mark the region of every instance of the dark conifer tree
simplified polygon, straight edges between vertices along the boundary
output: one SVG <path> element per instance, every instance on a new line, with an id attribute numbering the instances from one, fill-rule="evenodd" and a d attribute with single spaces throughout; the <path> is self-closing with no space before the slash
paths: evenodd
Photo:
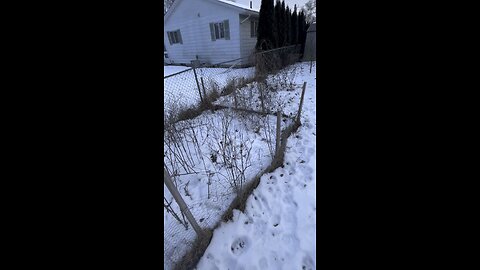
<path id="1" fill-rule="evenodd" d="M 286 20 L 285 18 L 286 26 L 286 44 L 284 45 L 291 45 L 291 34 L 292 30 L 291 23 L 291 12 L 288 6 L 287 5 L 285 14 Z"/>
<path id="2" fill-rule="evenodd" d="M 287 37 L 288 27 L 286 21 L 286 13 L 285 4 L 284 0 L 282 0 L 281 5 L 281 18 L 282 36 L 282 42 L 281 46 L 286 46 L 287 41 Z"/>
<path id="3" fill-rule="evenodd" d="M 276 31 L 274 13 L 274 7 L 273 0 L 262 0 L 261 5 L 259 17 L 258 33 L 257 38 L 257 42 L 256 46 L 257 50 L 264 50 L 273 49 L 276 45 Z"/>
<path id="4" fill-rule="evenodd" d="M 282 13 L 280 0 L 277 0 L 275 6 L 275 18 L 277 37 L 277 47 L 282 47 L 283 45 L 284 36 L 283 17 L 283 13 Z"/>
<path id="5" fill-rule="evenodd" d="M 298 19 L 299 25 L 299 42 L 301 45 L 301 53 L 303 53 L 305 44 L 306 34 L 306 25 L 305 16 L 303 10 L 299 13 Z"/>
<path id="6" fill-rule="evenodd" d="M 291 21 L 292 29 L 292 45 L 294 45 L 298 44 L 298 22 L 297 9 L 295 4 L 294 8 Z"/>

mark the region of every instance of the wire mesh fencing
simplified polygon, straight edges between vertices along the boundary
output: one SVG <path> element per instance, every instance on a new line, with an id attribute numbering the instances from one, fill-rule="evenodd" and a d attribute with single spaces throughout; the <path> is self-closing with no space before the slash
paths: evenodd
<path id="1" fill-rule="evenodd" d="M 202 229 L 212 229 L 222 218 L 230 204 L 258 173 L 269 167 L 277 154 L 279 146 L 279 134 L 294 122 L 300 100 L 298 85 L 294 85 L 295 65 L 299 58 L 299 46 L 290 46 L 252 55 L 248 60 L 251 65 L 245 66 L 245 59 L 238 59 L 213 65 L 199 65 L 165 77 L 165 92 L 164 97 L 166 114 L 177 115 L 186 108 L 200 108 L 206 102 L 212 102 L 221 107 L 213 113 L 198 114 L 194 117 L 168 122 L 164 127 L 164 166 L 171 178 L 173 184 L 183 198 L 188 208 Z M 164 194 L 164 256 L 166 269 L 175 269 L 180 261 L 184 261 L 187 250 L 192 250 L 197 234 L 171 193 L 165 189 Z"/>
<path id="2" fill-rule="evenodd" d="M 201 96 L 199 92 L 199 85 L 195 79 L 195 74 L 193 68 L 190 68 L 183 71 L 164 77 L 164 112 L 165 116 L 172 116 L 177 115 L 180 111 L 185 109 L 197 107 L 201 100 Z"/>
<path id="3" fill-rule="evenodd" d="M 214 113 L 204 114 L 196 118 L 177 122 L 174 127 L 168 127 L 164 134 L 165 146 L 164 158 L 165 180 L 168 189 L 164 194 L 164 256 L 166 269 L 191 269 L 203 252 L 201 248 L 196 248 L 196 240 L 203 237 L 203 233 L 213 229 L 219 222 L 230 218 L 239 203 L 243 203 L 255 186 L 255 182 L 273 166 L 279 166 L 283 162 L 282 143 L 285 150 L 287 139 L 294 125 L 298 124 L 306 84 L 304 84 L 299 104 L 291 104 L 299 113 L 294 117 L 287 117 L 278 112 L 276 116 L 244 112 L 229 108 L 218 110 Z"/>
<path id="4" fill-rule="evenodd" d="M 262 77 L 276 72 L 290 65 L 299 61 L 301 57 L 301 45 L 292 45 L 258 53 L 255 55 L 255 59 L 256 75 Z"/>
<path id="5" fill-rule="evenodd" d="M 294 45 L 257 53 L 251 55 L 245 58 L 241 58 L 215 64 L 198 64 L 193 67 L 177 73 L 169 75 L 164 77 L 164 113 L 167 118 L 177 118 L 183 112 L 201 109 L 204 102 L 209 103 L 221 96 L 225 96 L 233 93 L 235 89 L 240 88 L 254 81 L 264 81 L 265 77 L 278 71 L 287 66 L 297 62 L 300 58 L 300 45 Z"/>
<path id="6" fill-rule="evenodd" d="M 255 68 L 253 77 L 241 78 L 243 77 L 231 78 L 222 91 L 229 95 L 222 95 L 216 102 L 216 104 L 241 110 L 273 115 L 279 111 L 288 112 L 292 114 L 295 113 L 288 109 L 288 103 L 293 102 L 293 95 L 295 90 L 301 88 L 301 84 L 295 84 L 296 77 L 303 67 L 294 64 L 300 60 L 300 46 L 289 46 L 255 54 L 254 62 Z M 291 91 L 287 94 L 285 91 Z"/>

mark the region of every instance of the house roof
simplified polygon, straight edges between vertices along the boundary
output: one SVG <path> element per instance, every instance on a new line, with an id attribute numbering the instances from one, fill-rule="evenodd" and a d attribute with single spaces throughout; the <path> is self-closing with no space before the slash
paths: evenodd
<path id="1" fill-rule="evenodd" d="M 229 1 L 225 0 L 203 0 L 206 1 L 215 2 L 223 6 L 233 8 L 237 10 L 237 11 L 244 12 L 246 11 L 247 14 L 254 14 L 258 15 L 259 14 L 259 10 L 254 8 L 251 8 L 248 6 L 234 2 Z M 165 15 L 164 18 L 164 23 L 173 12 L 176 7 L 182 0 L 176 0 L 172 5 Z"/>
<path id="2" fill-rule="evenodd" d="M 221 2 L 226 4 L 241 8 L 246 10 L 255 12 L 259 12 L 259 9 L 251 8 L 249 6 L 245 5 L 230 1 L 224 0 L 213 0 L 216 1 Z"/>

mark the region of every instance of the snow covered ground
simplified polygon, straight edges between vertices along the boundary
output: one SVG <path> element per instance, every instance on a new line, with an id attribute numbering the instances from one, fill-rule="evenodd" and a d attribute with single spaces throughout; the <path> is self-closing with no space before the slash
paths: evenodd
<path id="1" fill-rule="evenodd" d="M 284 166 L 269 174 L 262 176 L 260 184 L 248 199 L 245 212 L 235 211 L 233 221 L 221 224 L 214 232 L 212 240 L 204 255 L 197 266 L 198 270 L 227 269 L 316 269 L 316 163 L 316 122 L 315 67 L 310 74 L 306 67 L 296 79 L 296 83 L 307 82 L 303 111 L 301 119 L 302 125 L 297 132 L 288 139 Z M 308 66 L 306 62 L 300 65 Z"/>
<path id="2" fill-rule="evenodd" d="M 250 158 L 244 158 L 245 172 L 245 185 L 251 181 L 253 177 L 264 169 L 270 164 L 273 155 L 266 140 L 269 137 L 273 138 L 272 151 L 275 144 L 274 137 L 276 118 L 272 116 L 267 116 L 267 125 L 255 125 L 266 121 L 257 121 L 253 119 L 244 119 L 239 122 L 240 116 L 229 110 L 221 110 L 214 113 L 207 111 L 194 119 L 179 122 L 176 128 L 183 131 L 176 141 L 165 137 L 164 163 L 173 177 L 178 189 L 193 215 L 201 227 L 213 229 L 236 195 L 231 179 L 232 170 L 223 162 L 221 146 L 226 145 L 227 156 L 232 159 L 241 154 L 249 153 Z M 189 224 L 188 230 L 169 213 L 164 210 L 164 246 L 165 268 L 168 269 L 183 256 L 190 247 L 196 235 Z M 164 189 L 164 197 L 168 202 L 172 202 L 173 198 L 168 189 Z M 180 209 L 174 200 L 171 206 L 180 217 Z M 191 167 L 179 165 L 179 158 L 184 158 Z M 285 118 L 284 128 L 292 122 Z M 236 170 L 233 172 L 238 176 L 240 171 Z M 224 133 L 226 129 L 228 124 L 228 131 Z M 181 138 L 183 143 L 179 143 Z"/>
<path id="3" fill-rule="evenodd" d="M 290 78 L 294 81 L 289 87 L 281 86 L 275 92 L 275 106 L 280 107 L 288 115 L 297 113 L 303 81 L 307 81 L 307 85 L 302 117 L 302 125 L 297 133 L 291 136 L 288 141 L 284 167 L 262 177 L 261 182 L 248 201 L 245 213 L 235 212 L 234 221 L 222 225 L 215 231 L 210 245 L 199 264 L 197 269 L 315 269 L 315 218 L 316 214 L 315 185 L 315 142 L 316 130 L 315 107 L 315 68 L 310 75 L 308 63 L 300 63 L 288 68 L 283 74 L 296 74 Z M 214 113 L 207 111 L 195 119 L 180 122 L 178 128 L 189 131 L 183 133 L 186 148 L 192 157 L 192 169 L 197 173 L 190 173 L 180 166 L 169 163 L 174 155 L 168 152 L 164 161 L 174 174 L 181 174 L 175 178 L 178 189 L 201 227 L 206 228 L 213 228 L 236 195 L 227 180 L 228 170 L 211 155 L 217 153 L 222 143 L 216 132 L 225 127 L 225 111 L 221 110 Z M 237 139 L 242 138 L 252 147 L 253 165 L 246 170 L 247 181 L 267 166 L 271 160 L 271 152 L 267 143 L 268 136 L 274 136 L 275 117 L 267 116 L 267 121 L 259 121 L 265 125 L 258 126 L 258 116 L 233 115 L 231 126 L 232 138 L 238 143 Z M 165 269 L 170 269 L 185 253 L 196 236 L 190 225 L 187 231 L 170 213 L 164 212 L 164 247 Z M 246 105 L 258 110 L 260 105 L 258 86 L 255 82 L 238 92 L 238 96 L 251 101 Z M 231 97 L 227 96 L 220 99 L 219 104 L 229 104 L 233 102 Z M 171 194 L 165 188 L 164 197 L 169 201 L 173 200 Z M 275 77 L 282 77 L 280 73 L 268 79 L 271 85 L 275 85 Z M 283 129 L 290 124 L 291 120 L 284 118 L 282 125 Z M 178 207 L 174 201 L 171 206 L 180 214 Z M 228 74 L 228 69 L 223 69 L 224 74 Z"/>
<path id="4" fill-rule="evenodd" d="M 184 70 L 188 69 L 191 67 L 181 66 L 173 66 L 167 65 L 169 66 L 164 66 L 164 77 L 172 74 L 177 73 Z"/>

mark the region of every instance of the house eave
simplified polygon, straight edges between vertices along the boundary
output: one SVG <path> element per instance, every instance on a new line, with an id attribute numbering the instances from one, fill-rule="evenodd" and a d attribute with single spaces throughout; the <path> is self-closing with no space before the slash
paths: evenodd
<path id="1" fill-rule="evenodd" d="M 219 5 L 230 8 L 236 10 L 239 14 L 248 16 L 251 15 L 255 16 L 259 16 L 259 11 L 257 11 L 241 7 L 231 4 L 215 0 L 206 0 Z M 182 0 L 176 0 L 172 5 L 165 15 L 164 18 L 164 23 L 165 23 L 174 11 L 174 10 L 179 4 Z"/>

